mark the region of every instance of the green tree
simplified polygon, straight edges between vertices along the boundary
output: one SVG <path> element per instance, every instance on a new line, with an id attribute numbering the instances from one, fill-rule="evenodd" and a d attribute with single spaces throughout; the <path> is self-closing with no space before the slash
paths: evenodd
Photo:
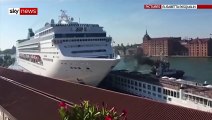
<path id="1" fill-rule="evenodd" d="M 9 55 L 5 55 L 2 60 L 3 60 L 2 64 L 0 59 L 0 65 L 4 67 L 7 67 L 13 64 L 14 64 L 15 60 L 15 58 L 11 58 L 11 56 Z"/>
<path id="2" fill-rule="evenodd" d="M 4 58 L 5 61 L 7 61 L 11 59 L 11 56 L 9 55 L 5 55 Z"/>

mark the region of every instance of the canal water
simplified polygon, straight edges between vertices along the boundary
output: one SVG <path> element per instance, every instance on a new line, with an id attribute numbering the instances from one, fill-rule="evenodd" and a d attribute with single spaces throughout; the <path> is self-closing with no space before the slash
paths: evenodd
<path id="1" fill-rule="evenodd" d="M 170 62 L 171 68 L 176 69 L 183 70 L 185 73 L 183 80 L 184 79 L 197 82 L 204 83 L 204 81 L 206 81 L 210 84 L 212 84 L 212 58 L 195 58 L 177 57 L 167 57 L 169 58 L 165 58 Z M 136 59 L 132 57 L 124 57 L 126 58 L 122 58 L 121 60 L 114 69 L 116 70 L 125 69 L 132 71 L 138 71 L 143 73 L 147 73 L 150 72 L 151 67 L 147 65 L 140 65 L 138 64 Z"/>

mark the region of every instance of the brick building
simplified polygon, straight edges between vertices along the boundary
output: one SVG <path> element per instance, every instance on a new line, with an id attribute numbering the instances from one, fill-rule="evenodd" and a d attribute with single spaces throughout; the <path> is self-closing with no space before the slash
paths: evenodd
<path id="1" fill-rule="evenodd" d="M 174 55 L 178 53 L 176 51 L 180 50 L 179 49 L 181 37 L 167 37 L 155 38 L 151 38 L 148 34 L 146 30 L 146 33 L 143 38 L 143 43 L 142 45 L 144 54 L 148 56 L 159 56 L 163 54 L 165 56 Z"/>
<path id="2" fill-rule="evenodd" d="M 146 30 L 146 33 L 143 38 L 142 48 L 143 48 L 144 55 L 149 56 L 158 56 L 162 55 L 166 56 L 177 55 L 183 56 L 200 57 L 205 57 L 212 56 L 212 39 L 210 38 L 205 38 L 199 39 L 199 38 L 188 40 L 181 40 L 181 37 L 169 37 L 151 38 L 148 34 Z"/>
<path id="3" fill-rule="evenodd" d="M 186 40 L 184 44 L 182 44 L 186 49 L 187 47 L 187 52 L 188 56 L 195 57 L 203 57 L 212 56 L 212 39 L 210 38 L 205 38 L 201 39 L 197 38 L 196 39 Z"/>

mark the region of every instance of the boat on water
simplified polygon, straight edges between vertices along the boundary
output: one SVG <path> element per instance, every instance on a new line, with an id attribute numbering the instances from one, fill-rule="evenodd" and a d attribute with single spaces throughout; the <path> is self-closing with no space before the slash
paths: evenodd
<path id="1" fill-rule="evenodd" d="M 183 78 L 185 72 L 182 70 L 170 69 L 170 63 L 167 61 L 160 61 L 159 64 L 160 65 L 156 67 L 155 65 L 151 70 L 151 74 L 153 74 L 159 77 L 165 76 L 169 77 L 173 77 L 178 79 L 179 78 Z"/>
<path id="2" fill-rule="evenodd" d="M 153 76 L 155 75 L 147 74 L 143 74 L 139 72 L 132 72 L 125 70 L 117 70 L 111 72 L 108 77 L 108 82 L 111 86 L 119 91 L 153 100 L 166 103 L 180 106 L 194 109 L 212 113 L 212 85 L 206 83 L 199 83 L 191 81 L 187 81 L 182 79 L 178 79 L 171 77 L 164 76 L 160 78 Z"/>
<path id="3" fill-rule="evenodd" d="M 112 69 L 120 60 L 119 56 L 115 54 L 112 45 L 112 37 L 108 36 L 101 26 L 97 24 L 82 24 L 78 22 L 74 22 L 74 19 L 66 14 L 66 11 L 61 10 L 61 16 L 59 16 L 59 20 L 57 24 L 52 18 L 50 23 L 46 22 L 44 26 L 35 32 L 30 28 L 28 31 L 28 37 L 25 39 L 17 40 L 17 51 L 16 55 L 17 59 L 17 64 L 32 73 L 40 75 L 72 82 L 76 82 L 93 86 L 97 86 L 102 80 Z"/>

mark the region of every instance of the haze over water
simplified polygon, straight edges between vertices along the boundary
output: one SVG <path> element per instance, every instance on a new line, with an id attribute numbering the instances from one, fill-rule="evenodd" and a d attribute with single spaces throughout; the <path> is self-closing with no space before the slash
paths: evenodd
<path id="1" fill-rule="evenodd" d="M 171 68 L 183 70 L 185 73 L 183 80 L 184 79 L 194 81 L 202 83 L 205 81 L 206 81 L 210 84 L 212 84 L 212 58 L 188 58 L 174 57 L 170 57 L 168 58 L 167 58 L 171 65 Z M 144 73 L 148 73 L 149 72 L 151 67 L 150 67 L 147 65 L 141 65 L 137 64 L 137 60 L 132 57 L 130 58 L 122 58 L 122 59 L 119 63 L 114 69 L 126 69 L 132 71 L 139 71 Z"/>

